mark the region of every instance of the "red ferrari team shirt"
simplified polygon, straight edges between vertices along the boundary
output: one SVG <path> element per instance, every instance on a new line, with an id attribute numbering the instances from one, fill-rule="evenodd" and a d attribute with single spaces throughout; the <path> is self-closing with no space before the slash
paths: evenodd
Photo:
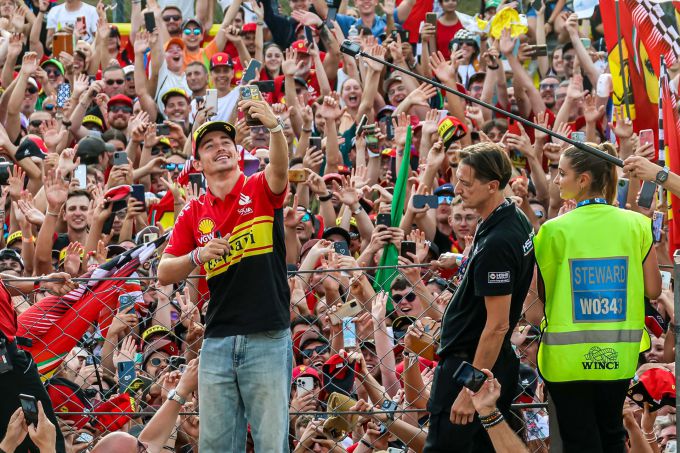
<path id="1" fill-rule="evenodd" d="M 231 192 L 222 200 L 213 195 L 209 189 L 206 194 L 190 202 L 179 214 L 165 252 L 174 256 L 182 256 L 206 244 L 215 237 L 225 237 L 229 234 L 230 252 L 224 257 L 212 260 L 203 265 L 210 293 L 206 319 L 206 337 L 220 338 L 289 328 L 290 319 L 289 309 L 290 295 L 286 276 L 285 247 L 282 206 L 287 192 L 278 195 L 271 192 L 263 171 L 248 177 L 242 174 Z"/>

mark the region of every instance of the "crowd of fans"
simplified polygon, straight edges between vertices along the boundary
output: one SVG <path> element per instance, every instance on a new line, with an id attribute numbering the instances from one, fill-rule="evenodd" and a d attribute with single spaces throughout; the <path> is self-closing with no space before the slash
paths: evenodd
<path id="1" fill-rule="evenodd" d="M 562 0 L 529 4 L 492 0 L 481 2 L 479 19 L 491 21 L 503 14 L 513 19 L 499 32 L 475 29 L 456 11 L 458 0 L 359 0 L 335 4 L 321 0 L 295 0 L 284 6 L 270 0 L 232 2 L 132 0 L 129 36 L 107 20 L 107 6 L 68 0 L 63 3 L 3 0 L 0 4 L 0 175 L 2 224 L 0 270 L 7 278 L 65 272 L 75 279 L 119 254 L 168 233 L 186 203 L 204 193 L 199 179 L 192 178 L 192 132 L 208 120 L 234 123 L 245 174 L 253 174 L 269 164 L 269 134 L 265 126 L 250 126 L 238 107 L 240 82 L 255 60 L 261 63 L 251 80 L 284 123 L 291 179 L 283 213 L 294 362 L 290 407 L 290 449 L 296 452 L 422 451 L 428 428 L 427 404 L 435 366 L 438 323 L 456 289 L 480 214 L 464 207 L 458 195 L 456 170 L 465 146 L 486 141 L 500 144 L 513 161 L 513 176 L 506 192 L 538 231 L 543 223 L 574 207 L 560 199 L 555 180 L 559 158 L 568 144 L 370 60 L 353 58 L 339 51 L 344 39 L 360 44 L 364 51 L 566 135 L 593 143 L 614 142 L 620 158 L 656 156 L 653 143 L 642 143 L 621 110 L 611 108 L 611 89 L 594 89 L 608 69 L 597 7 L 591 19 L 579 19 Z M 11 418 L 0 447 L 9 453 L 29 437 L 40 451 L 198 451 L 199 418 L 197 372 L 209 295 L 199 271 L 183 284 L 162 286 L 154 279 L 159 254 L 139 268 L 141 292 L 132 304 L 125 303 L 105 325 L 93 325 L 44 382 L 58 420 L 56 428 L 39 406 L 38 424 L 28 424 L 19 408 Z M 542 311 L 533 286 L 511 339 L 521 363 L 517 403 L 545 403 L 543 385 L 535 366 Z M 675 407 L 654 407 L 631 400 L 622 409 L 631 451 L 675 451 Z M 520 408 L 509 424 L 530 451 L 548 451 L 552 439 L 547 409 Z M 641 181 L 621 172 L 630 182 L 621 206 L 661 220 L 655 245 L 660 266 L 670 264 L 665 195 L 647 209 L 636 203 Z M 652 334 L 652 349 L 640 355 L 639 377 L 649 370 L 674 374 L 674 336 L 670 329 Z M 374 290 L 375 269 L 389 243 L 400 249 L 406 240 L 415 243 L 415 252 L 402 255 L 387 292 Z M 412 145 L 403 214 L 398 225 L 383 220 L 391 210 L 405 143 Z M 674 322 L 671 280 L 652 304 L 665 322 Z M 11 297 L 16 313 L 21 314 L 46 294 L 38 287 L 34 293 Z M 179 387 L 192 396 L 183 406 L 165 404 L 170 391 Z M 143 202 L 131 191 L 110 189 L 143 184 Z M 674 383 L 661 374 L 654 378 L 658 386 Z M 347 395 L 347 399 L 329 398 L 333 392 Z M 215 7 L 223 21 L 215 26 Z"/>

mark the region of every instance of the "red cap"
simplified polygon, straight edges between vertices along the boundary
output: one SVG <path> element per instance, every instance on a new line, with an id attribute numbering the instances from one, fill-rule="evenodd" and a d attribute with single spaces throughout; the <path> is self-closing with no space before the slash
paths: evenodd
<path id="1" fill-rule="evenodd" d="M 93 411 L 95 426 L 101 431 L 115 431 L 120 429 L 132 418 L 124 413 L 135 412 L 133 400 L 128 394 L 119 394 L 106 401 L 102 402 L 95 407 Z M 106 414 L 98 415 L 98 413 L 105 413 L 107 412 L 114 412 L 121 413 L 121 415 Z"/>
<path id="2" fill-rule="evenodd" d="M 128 105 L 130 107 L 134 106 L 132 100 L 127 96 L 122 94 L 118 94 L 113 96 L 108 100 L 107 106 L 110 106 L 117 103 Z"/>
<path id="3" fill-rule="evenodd" d="M 338 183 L 342 185 L 343 179 L 340 174 L 336 173 L 326 173 L 323 177 L 324 182 L 327 184 L 334 180 L 338 182 Z"/>
<path id="4" fill-rule="evenodd" d="M 292 374 L 292 378 L 295 379 L 302 376 L 310 376 L 320 381 L 320 376 L 318 372 L 315 368 L 303 365 L 301 365 L 294 368 Z"/>
<path id="5" fill-rule="evenodd" d="M 652 399 L 659 401 L 665 398 L 676 398 L 675 378 L 669 370 L 664 368 L 651 368 L 643 373 L 638 379 L 642 383 Z"/>
<path id="6" fill-rule="evenodd" d="M 252 32 L 256 32 L 257 26 L 257 24 L 253 22 L 249 22 L 244 24 L 241 30 L 242 33 Z"/>
<path id="7" fill-rule="evenodd" d="M 50 383 L 47 387 L 48 394 L 52 402 L 52 406 L 55 412 L 85 412 L 85 405 L 77 394 L 75 390 L 68 385 L 65 385 L 61 383 Z M 81 429 L 89 422 L 89 417 L 84 415 L 64 415 L 62 419 L 74 421 L 76 429 Z"/>
<path id="8" fill-rule="evenodd" d="M 418 357 L 419 365 L 419 369 L 421 372 L 427 368 L 433 369 L 437 366 L 437 362 L 431 361 L 420 356 Z M 405 364 L 403 360 L 398 364 L 397 364 L 395 368 L 395 372 L 399 380 L 401 381 L 401 377 L 403 373 Z M 403 381 L 402 384 L 403 387 Z"/>
<path id="9" fill-rule="evenodd" d="M 299 53 L 307 54 L 309 53 L 308 51 L 307 44 L 305 40 L 297 40 L 292 43 L 291 47 Z"/>
<path id="10" fill-rule="evenodd" d="M 234 67 L 233 63 L 230 56 L 226 53 L 222 52 L 217 52 L 219 53 L 214 54 L 210 61 L 210 68 L 211 70 L 219 66 L 223 66 Z"/>

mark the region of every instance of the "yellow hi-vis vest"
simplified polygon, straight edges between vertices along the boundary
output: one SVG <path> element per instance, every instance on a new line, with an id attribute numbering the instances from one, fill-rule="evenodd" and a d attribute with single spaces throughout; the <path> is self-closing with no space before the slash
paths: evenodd
<path id="1" fill-rule="evenodd" d="M 544 379 L 550 382 L 618 380 L 631 378 L 635 372 L 642 341 L 644 330 L 644 294 L 643 263 L 653 243 L 650 219 L 640 214 L 603 204 L 588 204 L 547 222 L 542 226 L 534 240 L 536 260 L 545 286 L 545 317 L 538 353 L 538 368 Z"/>

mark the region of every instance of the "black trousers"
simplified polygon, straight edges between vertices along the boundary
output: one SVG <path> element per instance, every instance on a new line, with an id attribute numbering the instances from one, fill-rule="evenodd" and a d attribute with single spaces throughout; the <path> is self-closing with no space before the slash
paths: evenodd
<path id="1" fill-rule="evenodd" d="M 452 376 L 462 361 L 472 362 L 473 356 L 461 354 L 456 356 L 448 356 L 440 361 L 435 371 L 431 395 L 428 404 L 428 410 L 431 414 L 428 435 L 423 453 L 491 453 L 495 452 L 491 442 L 477 416 L 471 424 L 463 425 L 453 425 L 450 421 L 450 414 L 451 408 L 459 393 L 464 388 L 455 383 Z M 503 345 L 492 371 L 501 384 L 501 395 L 496 405 L 507 420 L 511 419 L 510 407 L 516 395 L 519 376 L 519 361 L 509 343 Z"/>
<path id="2" fill-rule="evenodd" d="M 563 445 L 563 453 L 625 453 L 625 431 L 622 418 L 623 406 L 630 379 L 613 381 L 587 381 L 556 383 L 546 382 L 547 389 L 554 403 L 560 435 Z"/>
<path id="3" fill-rule="evenodd" d="M 56 443 L 56 452 L 65 453 L 64 440 L 54 413 L 51 401 L 47 392 L 40 379 L 37 367 L 30 354 L 17 348 L 15 343 L 7 343 L 7 350 L 14 370 L 0 374 L 0 388 L 2 392 L 0 399 L 0 438 L 4 438 L 10 418 L 20 405 L 19 394 L 31 395 L 41 402 L 44 410 L 50 421 L 55 425 L 57 438 Z M 25 441 L 14 451 L 19 452 L 39 452 L 27 434 Z"/>

